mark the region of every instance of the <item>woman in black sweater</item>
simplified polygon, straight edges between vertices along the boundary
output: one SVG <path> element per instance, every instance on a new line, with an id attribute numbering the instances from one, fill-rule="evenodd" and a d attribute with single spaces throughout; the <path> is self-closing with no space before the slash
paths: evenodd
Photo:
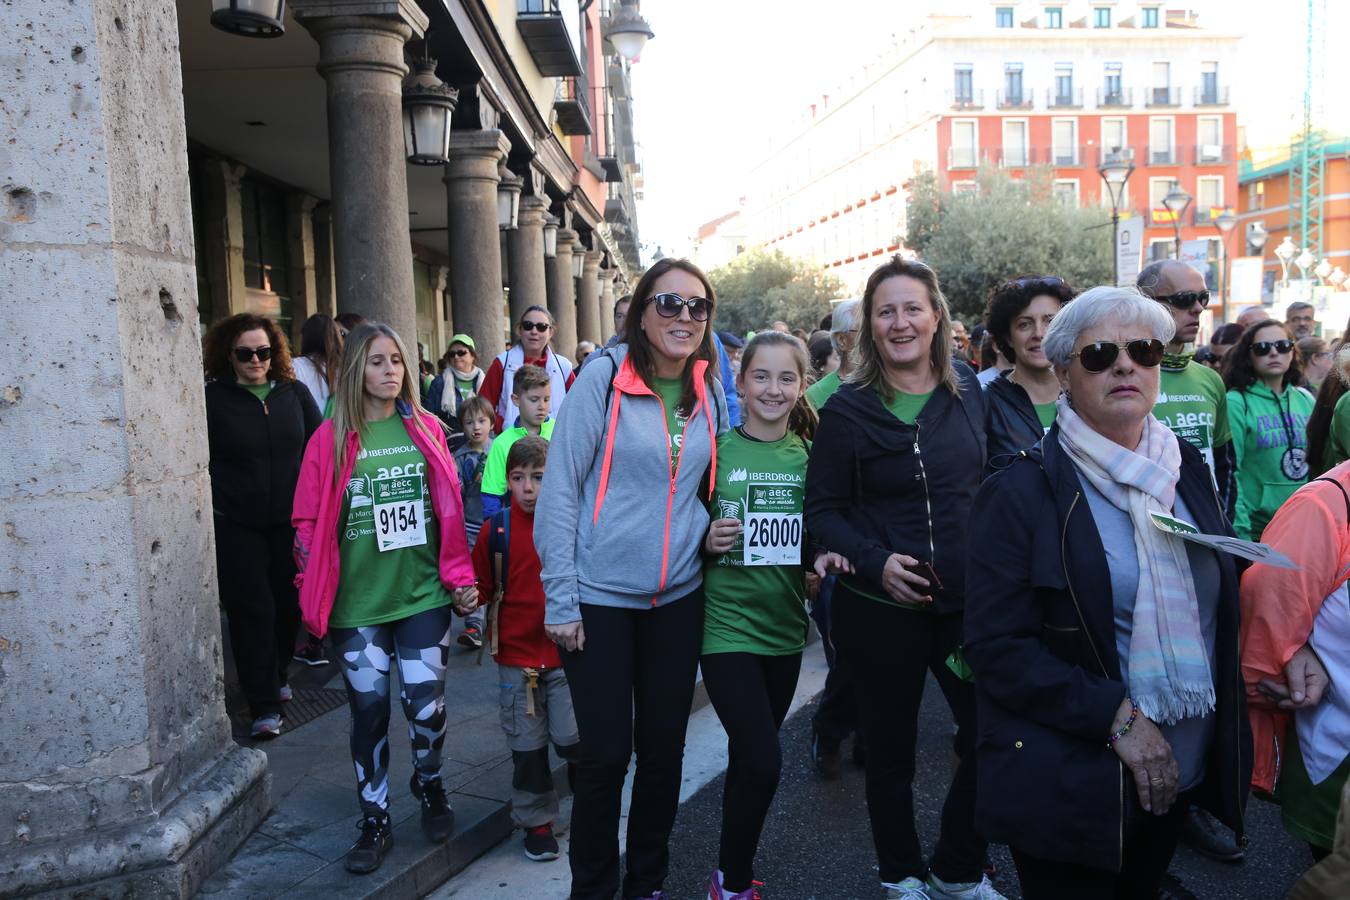
<path id="1" fill-rule="evenodd" d="M 263 740 L 280 732 L 282 703 L 291 698 L 286 673 L 300 617 L 292 553 L 294 530 L 290 524 L 292 502 L 305 445 L 320 423 L 320 414 L 309 390 L 294 377 L 286 338 L 271 320 L 250 314 L 237 314 L 215 325 L 204 338 L 203 353 L 207 382 L 205 390 L 219 590 L 228 618 L 230 639 L 238 676 L 253 715 L 252 736 Z"/>
<path id="2" fill-rule="evenodd" d="M 833 599 L 833 641 L 856 677 L 862 735 L 865 741 L 868 807 L 883 885 L 891 898 L 1001 897 L 982 875 L 986 846 L 974 828 L 974 687 L 956 674 L 961 637 L 967 517 L 985 464 L 985 402 L 972 369 L 952 358 L 951 317 L 934 272 L 925 265 L 896 256 L 873 273 L 866 284 L 854 372 L 823 407 L 807 473 L 805 509 L 808 530 L 826 546 L 853 561 L 858 574 L 840 577 Z M 941 830 L 930 867 L 924 863 L 914 821 L 912 789 L 918 712 L 926 674 L 932 670 L 959 726 L 955 749 L 961 758 L 944 806 Z"/>

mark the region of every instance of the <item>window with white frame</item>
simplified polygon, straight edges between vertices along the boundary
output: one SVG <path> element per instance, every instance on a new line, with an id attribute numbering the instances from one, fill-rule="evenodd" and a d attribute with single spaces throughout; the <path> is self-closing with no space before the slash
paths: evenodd
<path id="1" fill-rule="evenodd" d="M 1074 105 L 1073 92 L 1073 63 L 1056 63 L 1054 81 L 1054 106 L 1069 106 Z"/>
<path id="2" fill-rule="evenodd" d="M 1013 28 L 1014 8 L 1010 6 L 1001 6 L 995 8 L 996 18 L 996 28 Z"/>
<path id="3" fill-rule="evenodd" d="M 1126 121 L 1125 117 L 1103 117 L 1101 121 L 1101 146 L 1104 157 L 1103 161 L 1108 161 L 1113 158 L 1119 158 L 1128 148 Z"/>
<path id="4" fill-rule="evenodd" d="M 1104 67 L 1103 90 L 1102 100 L 1104 105 L 1120 106 L 1125 104 L 1122 82 L 1122 64 L 1118 62 L 1107 62 Z"/>
<path id="5" fill-rule="evenodd" d="M 1019 63 L 1005 63 L 1004 90 L 1004 101 L 1007 106 L 1021 106 L 1023 102 L 1023 65 Z"/>
<path id="6" fill-rule="evenodd" d="M 1222 142 L 1222 119 L 1218 116 L 1199 116 L 1197 120 L 1197 164 L 1216 163 L 1222 163 L 1224 156 Z"/>
<path id="7" fill-rule="evenodd" d="M 1146 28 L 1159 28 L 1159 7 L 1144 7 L 1141 11 L 1141 27 Z"/>
<path id="8" fill-rule="evenodd" d="M 973 88 L 973 66 L 968 63 L 959 63 L 954 66 L 954 103 L 960 105 L 967 105 L 973 102 L 974 95 Z"/>
<path id="9" fill-rule="evenodd" d="M 1078 164 L 1077 131 L 1077 120 L 1072 118 L 1057 118 L 1052 121 L 1052 163 L 1057 166 L 1073 166 Z"/>
<path id="10" fill-rule="evenodd" d="M 1002 161 L 1005 166 L 1014 167 L 1023 167 L 1029 165 L 1027 141 L 1027 130 L 1028 124 L 1025 119 L 1003 119 L 1003 142 Z"/>
<path id="11" fill-rule="evenodd" d="M 1062 7 L 1047 7 L 1044 12 L 1044 27 L 1048 29 L 1063 29 L 1063 11 Z"/>
<path id="12" fill-rule="evenodd" d="M 1156 165 L 1170 165 L 1176 163 L 1175 150 L 1173 139 L 1174 131 L 1174 120 L 1170 117 L 1151 117 L 1149 125 L 1149 163 Z"/>
<path id="13" fill-rule="evenodd" d="M 1170 62 L 1166 61 L 1154 61 L 1151 66 L 1152 78 L 1152 102 L 1156 104 L 1169 104 L 1171 99 Z"/>
<path id="14" fill-rule="evenodd" d="M 953 119 L 952 124 L 952 134 L 951 157 L 949 163 L 950 168 L 974 168 L 977 161 L 977 121 L 973 119 Z"/>
<path id="15" fill-rule="evenodd" d="M 1178 183 L 1174 178 L 1157 178 L 1149 178 L 1149 197 L 1150 219 L 1153 224 L 1172 224 L 1164 201 L 1166 197 Z"/>
<path id="16" fill-rule="evenodd" d="M 1079 179 L 1056 179 L 1052 186 L 1052 195 L 1055 201 L 1061 206 L 1071 208 L 1077 207 L 1079 200 Z"/>
<path id="17" fill-rule="evenodd" d="M 1111 7 L 1093 7 L 1093 28 L 1111 28 Z"/>
<path id="18" fill-rule="evenodd" d="M 1223 181 L 1222 176 L 1202 176 L 1197 178 L 1196 193 L 1196 205 L 1197 217 L 1213 219 L 1224 206 Z"/>
<path id="19" fill-rule="evenodd" d="M 1218 61 L 1206 61 L 1201 63 L 1201 70 L 1200 103 L 1207 105 L 1214 105 L 1220 103 L 1218 76 Z"/>

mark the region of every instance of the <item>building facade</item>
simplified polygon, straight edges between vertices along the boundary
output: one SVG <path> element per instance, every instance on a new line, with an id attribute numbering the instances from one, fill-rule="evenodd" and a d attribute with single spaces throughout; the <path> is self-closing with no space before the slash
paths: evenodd
<path id="1" fill-rule="evenodd" d="M 1153 2 L 1045 2 L 997 3 L 957 0 L 945 14 L 917 17 L 881 56 L 863 68 L 838 92 L 817 97 L 785 142 L 751 172 L 745 208 L 751 245 L 779 247 L 832 269 L 851 287 L 859 289 L 878 257 L 901 250 L 905 228 L 905 183 L 917 170 L 932 170 L 945 190 L 973 189 L 980 165 L 995 165 L 1020 178 L 1032 165 L 1051 168 L 1055 193 L 1068 205 L 1110 205 L 1097 167 L 1109 159 L 1130 160 L 1135 166 L 1121 203 L 1122 214 L 1145 217 L 1145 255 L 1156 258 L 1172 254 L 1179 223 L 1181 241 L 1211 239 L 1218 259 L 1218 234 L 1212 219 L 1235 202 L 1237 125 L 1228 83 L 1239 37 L 1206 30 L 1193 12 Z M 1177 185 L 1194 198 L 1188 209 L 1176 217 L 1161 201 Z"/>
<path id="2" fill-rule="evenodd" d="M 189 897 L 255 828 L 270 806 L 266 756 L 232 741 L 226 713 L 201 356 L 202 328 L 239 311 L 272 315 L 293 337 L 310 314 L 352 312 L 389 323 L 435 359 L 456 330 L 474 335 L 482 358 L 497 353 L 524 305 L 547 305 L 559 322 L 555 349 L 570 356 L 578 340 L 606 337 L 608 297 L 639 274 L 633 200 L 638 171 L 625 59 L 604 39 L 611 4 L 590 0 L 274 0 L 265 41 L 213 28 L 212 10 L 270 5 L 227 0 L 13 0 L 6 4 L 0 98 L 0 298 L 10 321 L 0 393 L 0 455 L 8 462 L 0 490 L 0 714 L 7 726 L 0 747 L 0 895 Z M 405 135 L 401 104 L 412 72 L 454 108 L 432 166 L 409 163 L 426 131 Z"/>

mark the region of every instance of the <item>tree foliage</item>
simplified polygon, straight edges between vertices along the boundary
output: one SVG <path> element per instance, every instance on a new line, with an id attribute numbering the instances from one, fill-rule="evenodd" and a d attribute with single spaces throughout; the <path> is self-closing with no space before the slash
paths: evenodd
<path id="1" fill-rule="evenodd" d="M 718 329 L 741 333 L 751 330 L 765 330 L 775 319 L 811 331 L 830 309 L 829 301 L 844 296 L 844 287 L 839 280 L 805 261 L 788 257 L 780 249 L 770 252 L 759 250 L 743 254 L 707 273 L 717 295 L 716 325 Z"/>
<path id="2" fill-rule="evenodd" d="M 905 244 L 937 271 L 941 285 L 955 314 L 972 320 L 981 317 L 990 292 L 998 283 L 1022 275 L 1058 275 L 1078 290 L 1110 282 L 1112 245 L 1109 210 L 1063 206 L 1053 198 L 1051 169 L 1032 169 L 1024 179 L 1015 179 L 996 167 L 983 167 L 976 176 L 977 190 L 962 193 L 942 192 L 932 172 L 921 173 L 910 180 Z"/>

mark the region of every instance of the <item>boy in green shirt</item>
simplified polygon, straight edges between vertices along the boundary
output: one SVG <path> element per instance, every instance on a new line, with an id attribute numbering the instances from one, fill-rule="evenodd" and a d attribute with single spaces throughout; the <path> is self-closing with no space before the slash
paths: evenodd
<path id="1" fill-rule="evenodd" d="M 510 448 L 517 440 L 527 435 L 541 436 L 546 440 L 551 437 L 554 421 L 549 416 L 551 405 L 551 382 L 548 374 L 542 367 L 525 364 L 514 373 L 511 399 L 518 409 L 520 425 L 506 429 L 493 441 L 484 467 L 481 488 L 482 510 L 484 519 L 490 518 L 504 506 L 508 492 L 506 462 Z"/>

